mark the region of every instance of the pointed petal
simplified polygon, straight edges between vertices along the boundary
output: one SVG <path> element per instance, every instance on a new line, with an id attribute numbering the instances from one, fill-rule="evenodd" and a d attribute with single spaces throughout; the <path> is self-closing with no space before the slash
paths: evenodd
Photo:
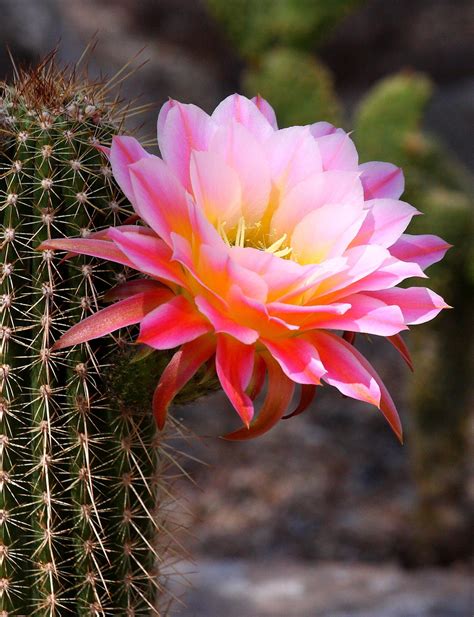
<path id="1" fill-rule="evenodd" d="M 410 222 L 412 217 L 421 213 L 408 203 L 402 201 L 391 199 L 373 199 L 375 200 L 366 201 L 367 215 L 353 243 L 354 245 L 377 244 L 386 248 L 394 244 L 399 238 Z"/>
<path id="2" fill-rule="evenodd" d="M 323 379 L 340 390 L 344 394 L 353 398 L 371 403 L 378 406 L 398 438 L 402 442 L 402 426 L 394 403 L 388 391 L 376 371 L 360 352 L 340 337 L 326 332 L 319 331 L 312 333 L 311 339 L 317 348 L 328 373 Z"/>
<path id="3" fill-rule="evenodd" d="M 169 406 L 176 395 L 196 373 L 202 365 L 210 359 L 215 352 L 216 344 L 213 336 L 204 336 L 189 343 L 184 344 L 174 355 L 162 374 L 154 393 L 153 400 L 153 411 L 158 427 L 160 430 L 164 427 Z"/>
<path id="4" fill-rule="evenodd" d="M 260 334 L 255 330 L 246 326 L 239 324 L 229 316 L 229 310 L 223 302 L 221 309 L 217 308 L 217 298 L 212 303 L 202 295 L 195 296 L 195 303 L 201 313 L 207 317 L 216 333 L 229 334 L 242 343 L 248 345 L 256 342 Z"/>
<path id="5" fill-rule="evenodd" d="M 316 348 L 310 343 L 300 337 L 294 337 L 286 339 L 279 339 L 272 341 L 262 339 L 262 342 L 267 348 L 273 357 L 279 364 L 284 373 L 292 380 L 298 383 L 318 385 L 322 376 L 327 372 L 321 361 Z"/>
<path id="6" fill-rule="evenodd" d="M 187 287 L 186 279 L 179 265 L 171 261 L 172 254 L 167 244 L 162 240 L 156 237 L 127 232 L 122 232 L 117 229 L 111 228 L 109 234 L 117 248 L 127 257 L 128 265 L 133 268 L 151 276 L 178 284 L 183 287 Z"/>
<path id="7" fill-rule="evenodd" d="M 97 312 L 71 327 L 51 348 L 55 350 L 74 345 L 98 338 L 124 327 L 140 322 L 144 317 L 148 313 L 164 302 L 168 301 L 173 295 L 169 290 L 163 288 L 159 290 L 146 293 L 141 293 L 125 299 Z"/>
<path id="8" fill-rule="evenodd" d="M 216 108 L 211 117 L 219 125 L 228 125 L 235 121 L 243 124 L 261 143 L 272 134 L 274 130 L 270 123 L 265 116 L 251 100 L 241 95 L 233 94 L 224 99 Z"/>
<path id="9" fill-rule="evenodd" d="M 135 199 L 135 205 L 141 217 L 164 241 L 168 243 L 171 231 L 188 236 L 190 232 L 187 201 L 185 190 L 178 180 L 163 161 L 157 157 L 142 160 L 130 167 L 130 176 Z"/>
<path id="10" fill-rule="evenodd" d="M 328 122 L 322 121 L 309 125 L 310 131 L 313 137 L 317 139 L 324 136 L 333 134 L 339 132 L 346 133 L 342 129 L 338 129 L 333 125 Z"/>
<path id="11" fill-rule="evenodd" d="M 365 199 L 368 200 L 378 198 L 389 198 L 398 199 L 402 194 L 404 190 L 404 178 L 402 170 L 396 166 L 390 163 L 373 161 L 359 165 L 359 169 L 362 173 L 361 177 L 361 181 L 364 188 Z"/>
<path id="12" fill-rule="evenodd" d="M 322 163 L 324 171 L 331 170 L 357 171 L 358 165 L 358 154 L 355 146 L 348 134 L 343 131 L 337 131 L 328 135 L 319 137 L 316 142 L 321 154 Z"/>
<path id="13" fill-rule="evenodd" d="M 265 362 L 260 354 L 255 355 L 254 367 L 252 376 L 251 380 L 247 389 L 247 393 L 249 397 L 252 401 L 258 396 L 264 386 L 266 374 L 266 366 Z"/>
<path id="14" fill-rule="evenodd" d="M 170 349 L 191 341 L 205 334 L 211 330 L 211 325 L 184 296 L 179 295 L 147 314 L 141 322 L 140 332 L 137 342 L 143 343 L 157 349 Z"/>
<path id="15" fill-rule="evenodd" d="M 133 204 L 135 200 L 131 182 L 129 166 L 142 159 L 153 156 L 147 152 L 135 138 L 128 136 L 114 136 L 112 140 L 112 144 L 109 157 L 114 177 L 128 200 Z"/>
<path id="16" fill-rule="evenodd" d="M 394 335 L 387 337 L 387 340 L 395 347 L 407 364 L 411 371 L 415 371 L 414 370 L 413 362 L 408 348 L 404 340 L 399 333 Z"/>
<path id="17" fill-rule="evenodd" d="M 253 402 L 245 391 L 249 385 L 253 371 L 255 350 L 253 346 L 243 344 L 229 336 L 221 334 L 217 336 L 216 365 L 216 369 L 219 380 L 224 391 L 244 423 L 248 427 L 254 412 Z"/>
<path id="18" fill-rule="evenodd" d="M 136 269 L 136 267 L 124 253 L 116 246 L 111 242 L 107 240 L 100 240 L 84 238 L 63 238 L 59 239 L 53 239 L 44 241 L 36 250 L 45 250 L 49 249 L 67 251 L 71 253 L 91 256 L 96 257 L 124 265 Z"/>
<path id="19" fill-rule="evenodd" d="M 293 411 L 286 415 L 281 418 L 284 419 L 288 419 L 294 417 L 303 413 L 307 409 L 314 399 L 316 392 L 316 385 L 304 384 L 301 387 L 300 399 L 298 405 Z"/>
<path id="20" fill-rule="evenodd" d="M 275 112 L 272 106 L 268 102 L 268 101 L 259 94 L 251 99 L 273 128 L 274 130 L 278 129 L 277 121 Z"/>
<path id="21" fill-rule="evenodd" d="M 394 287 L 394 288 L 371 292 L 369 295 L 386 303 L 399 306 L 403 315 L 403 319 L 407 325 L 414 325 L 424 323 L 434 318 L 442 310 L 446 308 L 450 308 L 438 294 L 427 288 L 421 287 L 402 288 Z"/>
<path id="22" fill-rule="evenodd" d="M 425 269 L 443 258 L 447 251 L 452 246 L 441 238 L 433 235 L 417 235 L 403 234 L 390 248 L 390 253 L 395 257 L 404 261 L 417 263 L 421 268 Z"/>
<path id="23" fill-rule="evenodd" d="M 166 104 L 158 120 L 158 140 L 161 153 L 166 164 L 171 168 L 186 190 L 190 191 L 191 187 L 189 171 L 190 167 L 190 157 L 193 150 L 203 151 L 207 149 L 211 138 L 216 128 L 215 124 L 203 110 L 193 104 L 184 104 L 173 101 Z"/>
<path id="24" fill-rule="evenodd" d="M 258 415 L 248 428 L 242 428 L 235 431 L 224 436 L 224 440 L 239 441 L 246 440 L 260 436 L 268 431 L 282 418 L 290 403 L 294 392 L 294 383 L 282 372 L 280 367 L 277 362 L 270 357 L 265 357 L 268 371 L 268 382 L 266 398 Z"/>

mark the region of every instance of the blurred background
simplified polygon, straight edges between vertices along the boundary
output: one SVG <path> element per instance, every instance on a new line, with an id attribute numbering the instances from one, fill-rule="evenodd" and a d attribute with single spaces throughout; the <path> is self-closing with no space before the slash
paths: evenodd
<path id="1" fill-rule="evenodd" d="M 324 387 L 308 413 L 280 425 L 264 438 L 248 444 L 231 444 L 208 436 L 178 445 L 186 453 L 185 468 L 191 479 L 181 481 L 182 504 L 192 528 L 185 542 L 196 562 L 181 564 L 196 588 L 187 592 L 174 614 L 186 617 L 465 617 L 473 613 L 468 564 L 472 552 L 473 444 L 473 243 L 474 5 L 470 0 L 111 0 L 0 0 L 0 78 L 13 73 L 6 45 L 17 62 L 34 63 L 59 43 L 59 60 L 72 64 L 95 35 L 99 43 L 89 63 L 93 76 L 112 75 L 132 59 L 132 68 L 148 61 L 122 83 L 122 96 L 151 104 L 151 110 L 136 118 L 140 133 L 152 142 L 157 110 L 168 96 L 200 105 L 209 112 L 228 93 L 262 94 L 275 106 L 281 126 L 327 120 L 351 130 L 362 160 L 388 160 L 403 166 L 407 183 L 405 199 L 424 212 L 410 231 L 439 234 L 455 246 L 444 262 L 430 269 L 431 286 L 455 307 L 431 323 L 418 327 L 407 338 L 417 368 L 412 375 L 388 344 L 363 340 L 359 344 L 385 380 L 399 408 L 405 428 L 406 444 L 400 447 L 379 414 Z M 177 411 L 177 416 L 199 435 L 216 436 L 237 424 L 223 396 L 218 393 Z"/>

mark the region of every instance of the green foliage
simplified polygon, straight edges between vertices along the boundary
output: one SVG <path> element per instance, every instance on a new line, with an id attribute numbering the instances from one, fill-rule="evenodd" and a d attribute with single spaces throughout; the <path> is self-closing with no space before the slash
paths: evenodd
<path id="1" fill-rule="evenodd" d="M 211 14 L 222 24 L 230 39 L 245 58 L 256 58 L 266 51 L 276 46 L 286 45 L 304 49 L 315 46 L 323 40 L 337 23 L 352 10 L 363 2 L 362 0 L 285 0 L 206 0 Z"/>
<path id="2" fill-rule="evenodd" d="M 280 127 L 298 124 L 308 124 L 314 122 L 317 118 L 336 123 L 340 121 L 340 105 L 335 94 L 332 77 L 327 68 L 313 57 L 305 53 L 288 48 L 279 48 L 265 54 L 257 68 L 250 68 L 244 73 L 243 82 L 244 89 L 251 96 L 258 93 L 271 102 L 276 111 Z"/>
<path id="3" fill-rule="evenodd" d="M 126 383 L 129 351 L 126 332 L 118 333 L 117 342 L 109 339 L 58 352 L 51 351 L 51 344 L 71 325 L 96 310 L 106 289 L 128 277 L 129 273 L 88 258 L 64 259 L 64 255 L 35 251 L 42 240 L 52 237 L 86 235 L 95 230 L 122 222 L 129 214 L 106 160 L 95 144 L 108 142 L 120 128 L 115 106 L 106 102 L 103 88 L 56 69 L 53 58 L 32 72 L 22 72 L 14 85 L 0 84 L 0 197 L 2 225 L 0 296 L 2 301 L 0 380 L 0 610 L 1 617 L 16 616 L 60 617 L 68 615 L 162 615 L 157 602 L 166 598 L 162 588 L 170 552 L 172 527 L 166 516 L 169 490 L 165 478 L 172 456 L 156 429 L 148 407 L 150 383 L 135 382 L 133 391 L 117 391 L 117 374 Z"/>

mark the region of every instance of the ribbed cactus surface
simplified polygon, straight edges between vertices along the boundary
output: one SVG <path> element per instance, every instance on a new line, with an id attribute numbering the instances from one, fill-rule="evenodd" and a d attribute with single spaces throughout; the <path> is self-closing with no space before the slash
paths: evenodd
<path id="1" fill-rule="evenodd" d="M 128 275 L 88 258 L 70 258 L 34 248 L 49 237 L 85 235 L 123 220 L 128 214 L 105 157 L 96 146 L 108 142 L 117 129 L 117 105 L 107 105 L 105 88 L 77 78 L 72 71 L 58 71 L 51 59 L 34 71 L 20 73 L 13 85 L 0 84 L 0 98 L 1 311 L 0 440 L 0 617 L 13 615 L 51 617 L 73 615 L 162 615 L 157 607 L 165 571 L 160 572 L 161 546 L 173 544 L 165 523 L 167 491 L 162 474 L 172 457 L 161 443 L 149 411 L 146 377 L 152 368 L 154 385 L 159 362 L 129 364 L 129 346 L 120 342 L 126 335 L 60 352 L 49 351 L 53 342 L 71 325 L 97 309 L 105 291 Z"/>

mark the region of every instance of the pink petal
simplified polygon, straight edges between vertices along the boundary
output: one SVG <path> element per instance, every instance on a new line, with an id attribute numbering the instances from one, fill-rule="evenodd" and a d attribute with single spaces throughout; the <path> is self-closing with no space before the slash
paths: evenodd
<path id="1" fill-rule="evenodd" d="M 214 111 L 211 117 L 218 125 L 228 125 L 235 121 L 239 122 L 245 126 L 261 143 L 272 134 L 274 130 L 272 126 L 265 116 L 251 100 L 241 95 L 234 94 L 229 96 L 220 103 Z"/>
<path id="2" fill-rule="evenodd" d="M 138 341 L 156 349 L 170 349 L 191 341 L 207 333 L 212 329 L 209 323 L 183 295 L 175 297 L 167 303 L 162 305 L 147 315 L 142 321 Z"/>
<path id="3" fill-rule="evenodd" d="M 341 316 L 330 316 L 320 319 L 316 319 L 301 327 L 304 329 L 314 328 L 343 330 L 385 336 L 390 336 L 403 330 L 407 329 L 405 323 L 402 312 L 398 306 L 387 306 L 387 304 L 395 304 L 381 301 L 369 295 L 359 294 L 343 298 L 345 302 L 350 303 L 352 307 Z"/>
<path id="4" fill-rule="evenodd" d="M 296 408 L 287 415 L 283 416 L 282 419 L 289 419 L 298 415 L 304 412 L 309 406 L 312 402 L 315 396 L 316 392 L 316 386 L 309 384 L 303 384 L 301 387 L 300 400 Z"/>
<path id="5" fill-rule="evenodd" d="M 392 199 L 373 199 L 375 200 L 366 201 L 367 215 L 358 234 L 354 241 L 354 244 L 377 244 L 384 247 L 389 247 L 395 243 L 411 221 L 412 217 L 420 213 L 412 206 L 405 202 Z"/>
<path id="6" fill-rule="evenodd" d="M 238 174 L 218 156 L 212 152 L 192 152 L 190 168 L 192 190 L 197 204 L 203 211 L 207 219 L 215 226 L 220 222 L 225 224 L 226 231 L 232 229 L 238 222 L 242 214 L 241 206 L 242 196 L 241 187 Z"/>
<path id="7" fill-rule="evenodd" d="M 295 227 L 306 215 L 322 206 L 331 204 L 336 205 L 342 204 L 362 208 L 363 204 L 363 190 L 357 172 L 329 171 L 322 173 L 318 173 L 294 186 L 283 198 L 271 221 L 272 236 L 277 240 L 285 234 L 290 235 Z"/>
<path id="8" fill-rule="evenodd" d="M 179 179 L 182 185 L 189 191 L 191 187 L 189 171 L 191 151 L 196 150 L 202 151 L 207 149 L 211 138 L 216 128 L 215 124 L 205 112 L 195 105 L 189 104 L 183 104 L 173 101 L 165 104 L 158 122 L 158 140 L 161 153 L 165 162 L 173 171 Z"/>
<path id="9" fill-rule="evenodd" d="M 279 130 L 273 133 L 265 143 L 265 152 L 270 164 L 272 178 L 274 183 L 280 192 L 280 198 L 283 193 L 287 192 L 298 183 L 322 172 L 321 156 L 317 145 L 308 128 L 309 127 L 297 126 Z"/>
<path id="10" fill-rule="evenodd" d="M 175 263 L 171 261 L 171 251 L 166 243 L 158 238 L 150 236 L 127 232 L 122 232 L 117 229 L 111 228 L 109 233 L 114 243 L 128 258 L 130 267 L 156 278 L 172 282 L 187 288 L 186 280 L 181 268 Z"/>
<path id="11" fill-rule="evenodd" d="M 247 389 L 247 393 L 252 401 L 259 395 L 263 387 L 265 382 L 266 372 L 266 366 L 265 362 L 260 354 L 256 354 L 254 361 L 254 367 L 251 380 Z"/>
<path id="12" fill-rule="evenodd" d="M 336 132 L 345 134 L 345 131 L 337 128 L 333 125 L 328 122 L 320 121 L 309 126 L 311 133 L 314 138 L 318 138 L 336 133 Z"/>
<path id="13" fill-rule="evenodd" d="M 120 301 L 113 305 L 99 311 L 71 327 L 51 348 L 55 350 L 81 343 L 104 336 L 116 330 L 139 322 L 151 311 L 164 302 L 168 301 L 174 295 L 169 290 L 162 288 L 156 291 L 138 294 Z"/>
<path id="14" fill-rule="evenodd" d="M 408 347 L 403 339 L 400 334 L 398 334 L 391 336 L 387 337 L 387 339 L 397 350 L 405 361 L 409 368 L 413 371 L 414 369 L 413 363 Z"/>
<path id="15" fill-rule="evenodd" d="M 402 440 L 402 429 L 399 417 L 392 399 L 380 378 L 368 361 L 351 345 L 341 338 L 329 333 L 314 331 L 311 335 L 310 339 L 317 348 L 323 363 L 328 372 L 323 379 L 338 389 L 344 394 L 353 398 L 371 403 L 379 407 L 400 441 Z"/>
<path id="16" fill-rule="evenodd" d="M 434 318 L 443 309 L 450 308 L 439 295 L 427 288 L 421 287 L 400 288 L 397 287 L 369 293 L 372 297 L 381 300 L 386 303 L 399 306 L 402 312 L 406 324 L 413 325 L 424 323 Z"/>
<path id="17" fill-rule="evenodd" d="M 291 380 L 301 384 L 311 384 L 318 385 L 322 376 L 326 373 L 325 369 L 314 346 L 300 337 L 295 337 L 291 338 L 273 340 L 273 341 L 262 339 L 263 344 L 267 347 L 274 359 L 277 360 L 283 371 Z"/>
<path id="18" fill-rule="evenodd" d="M 112 140 L 112 144 L 109 157 L 114 177 L 117 182 L 129 201 L 133 204 L 135 200 L 132 186 L 130 176 L 129 166 L 142 159 L 152 157 L 140 144 L 135 138 L 128 136 L 114 136 Z"/>
<path id="19" fill-rule="evenodd" d="M 139 161 L 130 168 L 131 181 L 135 198 L 135 203 L 142 219 L 160 236 L 168 243 L 171 231 L 185 235 L 189 235 L 189 229 L 188 208 L 185 190 L 164 162 L 157 157 Z"/>
<path id="20" fill-rule="evenodd" d="M 216 308 L 216 300 L 212 303 L 203 296 L 199 295 L 195 297 L 195 302 L 200 311 L 211 323 L 216 333 L 222 333 L 229 334 L 242 343 L 248 345 L 255 343 L 259 337 L 259 333 L 255 330 L 244 325 L 241 325 L 232 318 L 232 311 L 223 304 L 220 309 Z"/>
<path id="21" fill-rule="evenodd" d="M 358 167 L 358 154 L 355 146 L 351 138 L 343 131 L 337 131 L 328 135 L 319 137 L 316 142 L 321 154 L 322 163 L 324 171 L 331 170 L 357 171 Z"/>
<path id="22" fill-rule="evenodd" d="M 258 415 L 248 428 L 242 428 L 224 436 L 224 439 L 235 441 L 239 441 L 246 440 L 260 436 L 270 430 L 282 417 L 290 404 L 294 390 L 294 384 L 281 370 L 278 364 L 270 357 L 265 357 L 268 371 L 268 382 L 266 398 L 262 407 Z"/>
<path id="23" fill-rule="evenodd" d="M 154 393 L 153 400 L 153 411 L 159 430 L 163 429 L 166 419 L 169 406 L 176 395 L 190 380 L 204 363 L 208 361 L 215 352 L 216 344 L 213 336 L 204 336 L 189 343 L 184 344 L 175 354 L 163 372 Z"/>
<path id="24" fill-rule="evenodd" d="M 337 206 L 332 204 L 326 204 L 305 215 L 295 228 L 292 234 L 290 243 L 293 250 L 294 258 L 301 263 L 320 263 L 328 259 L 342 255 L 357 234 L 362 224 L 366 214 L 361 208 L 346 204 Z"/>
<path id="25" fill-rule="evenodd" d="M 241 190 L 241 196 L 242 202 L 241 209 L 247 225 L 259 222 L 268 204 L 271 187 L 270 169 L 264 149 L 248 129 L 239 123 L 235 122 L 219 128 L 210 143 L 210 151 L 219 157 L 237 173 Z M 220 185 L 225 185 L 225 179 L 221 176 L 218 181 Z M 222 214 L 221 219 L 226 220 Z"/>
<path id="26" fill-rule="evenodd" d="M 260 112 L 263 114 L 274 130 L 278 130 L 276 115 L 274 110 L 270 104 L 259 94 L 252 98 L 252 102 L 256 105 Z"/>
<path id="27" fill-rule="evenodd" d="M 368 200 L 378 198 L 389 198 L 398 199 L 403 193 L 405 186 L 403 173 L 401 169 L 390 163 L 374 161 L 359 165 L 359 169 L 362 173 L 361 177 L 361 181 L 364 188 L 365 199 Z"/>
<path id="28" fill-rule="evenodd" d="M 41 243 L 37 250 L 48 250 L 46 249 L 67 251 L 71 253 L 92 256 L 122 264 L 135 269 L 134 265 L 120 249 L 111 242 L 107 240 L 102 240 L 83 238 L 62 238 L 47 240 Z"/>
<path id="29" fill-rule="evenodd" d="M 432 235 L 415 235 L 403 234 L 390 248 L 391 254 L 399 259 L 419 264 L 421 268 L 425 269 L 431 265 L 441 260 L 452 245 L 446 242 L 440 237 Z"/>
<path id="30" fill-rule="evenodd" d="M 245 391 L 249 385 L 253 371 L 255 350 L 253 346 L 245 345 L 234 339 L 226 335 L 218 335 L 217 340 L 216 363 L 216 369 L 219 380 L 224 391 L 246 426 L 248 427 L 253 416 L 254 410 L 252 401 Z"/>

